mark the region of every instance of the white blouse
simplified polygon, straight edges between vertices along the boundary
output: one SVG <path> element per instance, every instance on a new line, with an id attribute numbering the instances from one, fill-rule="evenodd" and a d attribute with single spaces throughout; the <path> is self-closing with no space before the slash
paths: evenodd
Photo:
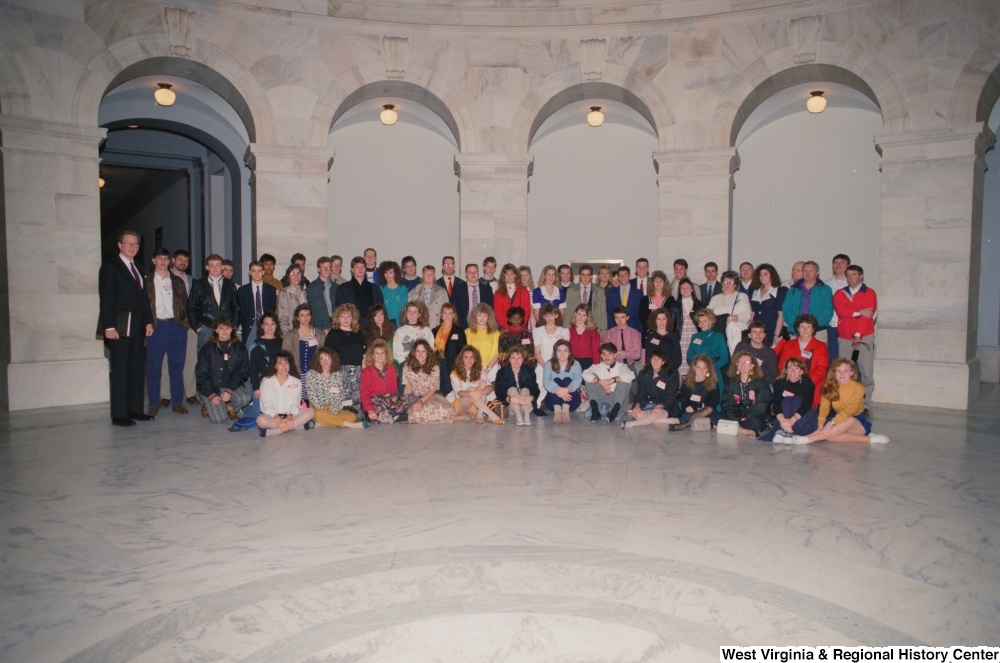
<path id="1" fill-rule="evenodd" d="M 262 380 L 260 386 L 260 412 L 273 417 L 278 414 L 294 416 L 300 412 L 302 400 L 302 387 L 299 379 L 289 375 L 284 385 L 280 384 L 276 376 L 267 377 Z"/>
<path id="2" fill-rule="evenodd" d="M 555 343 L 560 340 L 570 341 L 570 329 L 558 326 L 552 335 L 546 333 L 544 326 L 537 326 L 532 331 L 534 344 L 544 362 L 548 362 L 551 358 L 553 353 Z"/>

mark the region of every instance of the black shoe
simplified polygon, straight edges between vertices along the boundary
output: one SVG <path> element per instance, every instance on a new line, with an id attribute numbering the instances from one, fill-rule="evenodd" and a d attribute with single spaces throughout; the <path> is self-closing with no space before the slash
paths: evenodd
<path id="1" fill-rule="evenodd" d="M 134 426 L 136 425 L 136 422 L 129 418 L 113 417 L 112 420 L 112 425 L 125 427 Z"/>
<path id="2" fill-rule="evenodd" d="M 313 429 L 316 426 L 315 421 L 310 420 L 304 424 L 304 430 L 308 431 Z"/>
<path id="3" fill-rule="evenodd" d="M 590 422 L 597 422 L 600 420 L 600 416 L 599 407 L 597 402 L 591 399 L 591 413 Z"/>
<path id="4" fill-rule="evenodd" d="M 542 417 L 547 417 L 548 415 L 543 409 L 539 408 L 535 408 L 532 412 L 535 416 Z"/>
<path id="5" fill-rule="evenodd" d="M 615 403 L 612 408 L 607 417 L 609 424 L 614 422 L 618 415 L 620 410 L 620 403 Z"/>
<path id="6" fill-rule="evenodd" d="M 130 413 L 127 418 L 137 421 L 150 421 L 155 419 L 155 416 L 150 415 L 141 412 L 137 413 Z"/>
<path id="7" fill-rule="evenodd" d="M 396 417 L 395 422 L 398 423 L 407 423 L 408 421 L 408 413 L 406 412 L 402 412 L 401 414 Z"/>
<path id="8" fill-rule="evenodd" d="M 356 416 L 360 416 L 360 412 L 359 411 L 356 407 L 352 406 L 344 406 L 341 410 L 355 414 Z"/>

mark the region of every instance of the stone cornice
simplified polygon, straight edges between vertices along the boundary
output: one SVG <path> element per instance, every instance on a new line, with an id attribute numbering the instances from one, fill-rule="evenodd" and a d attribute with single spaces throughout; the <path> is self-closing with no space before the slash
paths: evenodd
<path id="1" fill-rule="evenodd" d="M 79 140 L 88 140 L 101 141 L 107 136 L 107 130 L 101 127 L 96 127 L 49 121 L 28 117 L 8 115 L 0 115 L 0 131 L 14 131 L 43 134 L 49 136 Z"/>
<path id="2" fill-rule="evenodd" d="M 996 137 L 984 122 L 940 129 L 901 132 L 874 136 L 876 148 L 882 156 L 883 165 L 901 162 L 971 157 L 983 158 L 986 151 L 995 145 Z"/>
<path id="3" fill-rule="evenodd" d="M 151 0 L 166 6 L 180 6 L 193 11 L 231 16 L 245 20 L 277 22 L 295 26 L 359 34 L 452 39 L 481 39 L 486 37 L 498 39 L 604 38 L 641 36 L 694 29 L 718 28 L 734 25 L 778 21 L 875 4 L 875 0 L 801 0 L 764 7 L 732 9 L 737 0 L 718 0 L 712 4 L 720 11 L 700 14 L 692 11 L 693 6 L 705 7 L 704 3 L 676 2 L 654 2 L 639 4 L 613 4 L 589 7 L 513 8 L 453 7 L 404 4 L 379 4 L 364 2 L 336 2 L 340 15 L 328 15 L 330 3 L 302 1 L 298 10 L 252 6 L 239 0 Z"/>

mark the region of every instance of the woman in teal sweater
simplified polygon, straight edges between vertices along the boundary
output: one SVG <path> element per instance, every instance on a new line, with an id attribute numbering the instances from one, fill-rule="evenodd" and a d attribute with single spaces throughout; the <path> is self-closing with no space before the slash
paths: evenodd
<path id="1" fill-rule="evenodd" d="M 402 283 L 402 273 L 397 263 L 390 261 L 385 261 L 380 264 L 378 271 L 378 279 L 380 283 L 380 288 L 383 295 L 385 307 L 389 317 L 398 327 L 405 324 L 402 315 L 402 309 L 407 304 L 409 291 Z"/>
<path id="2" fill-rule="evenodd" d="M 723 372 L 728 365 L 730 357 L 725 336 L 713 330 L 713 326 L 716 320 L 716 314 L 709 309 L 701 309 L 695 315 L 695 319 L 700 331 L 693 335 L 687 353 L 687 363 L 691 365 L 695 356 L 703 354 L 709 356 L 713 361 L 718 384 L 720 389 L 724 385 Z"/>

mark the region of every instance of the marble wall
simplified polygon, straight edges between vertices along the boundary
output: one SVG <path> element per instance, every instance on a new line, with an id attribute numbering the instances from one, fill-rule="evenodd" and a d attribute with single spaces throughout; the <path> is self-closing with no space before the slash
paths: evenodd
<path id="1" fill-rule="evenodd" d="M 303 247 L 328 244 L 328 135 L 336 109 L 356 90 L 373 82 L 401 80 L 429 91 L 449 109 L 459 134 L 460 262 L 477 261 L 491 253 L 502 262 L 526 259 L 528 182 L 532 160 L 528 142 L 537 112 L 561 92 L 587 81 L 622 102 L 626 90 L 647 106 L 658 135 L 659 263 L 685 256 L 692 265 L 728 260 L 731 176 L 739 161 L 730 141 L 733 124 L 757 101 L 784 85 L 837 78 L 863 81 L 880 105 L 887 139 L 882 146 L 885 161 L 880 266 L 881 279 L 932 264 L 928 278 L 956 294 L 946 302 L 887 281 L 876 377 L 878 400 L 910 403 L 913 371 L 925 365 L 948 374 L 942 405 L 964 408 L 976 393 L 974 256 L 978 248 L 976 127 L 981 92 L 1000 62 L 1000 11 L 991 0 L 818 0 L 805 7 L 772 0 L 751 3 L 675 2 L 623 5 L 581 0 L 544 8 L 498 7 L 463 1 L 431 6 L 419 2 L 345 3 L 234 0 L 226 3 L 155 2 L 148 0 L 106 2 L 13 0 L 0 7 L 0 101 L 8 256 L 43 255 L 45 260 L 10 260 L 9 405 L 18 408 L 107 399 L 99 341 L 87 335 L 96 313 L 98 106 L 109 85 L 131 66 L 157 58 L 165 73 L 183 76 L 196 62 L 215 72 L 221 97 L 241 100 L 255 127 L 256 249 L 284 256 Z M 39 388 L 60 381 L 72 365 L 90 381 L 57 394 Z M 904 156 L 913 135 L 962 134 Z M 927 181 L 922 203 L 901 189 Z M 27 308 L 45 296 L 44 317 Z M 963 144 L 961 157 L 950 152 L 956 140 Z"/>

